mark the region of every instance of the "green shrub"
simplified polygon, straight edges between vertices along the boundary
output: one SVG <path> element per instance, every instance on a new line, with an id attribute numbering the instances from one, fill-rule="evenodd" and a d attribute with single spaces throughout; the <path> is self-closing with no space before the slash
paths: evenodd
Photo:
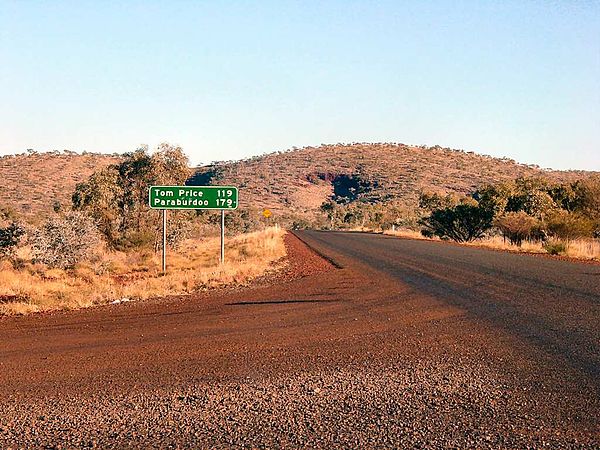
<path id="1" fill-rule="evenodd" d="M 494 216 L 493 210 L 489 210 L 475 205 L 462 203 L 453 207 L 434 210 L 429 217 L 424 218 L 420 222 L 426 229 L 421 232 L 425 235 L 429 234 L 437 236 L 443 239 L 449 239 L 459 242 L 469 242 L 482 237 L 487 230 L 491 228 Z"/>
<path id="2" fill-rule="evenodd" d="M 547 229 L 549 233 L 559 239 L 568 241 L 569 240 L 585 237 L 593 237 L 595 227 L 593 222 L 589 219 L 581 214 L 568 212 L 564 210 L 560 210 L 551 215 L 547 223 Z"/>
<path id="3" fill-rule="evenodd" d="M 21 226 L 14 222 L 6 227 L 0 227 L 0 257 L 6 257 L 12 255 L 21 238 L 25 231 Z"/>
<path id="4" fill-rule="evenodd" d="M 566 252 L 567 247 L 565 243 L 561 241 L 549 241 L 544 244 L 544 248 L 549 254 L 553 255 L 557 255 L 562 254 Z"/>

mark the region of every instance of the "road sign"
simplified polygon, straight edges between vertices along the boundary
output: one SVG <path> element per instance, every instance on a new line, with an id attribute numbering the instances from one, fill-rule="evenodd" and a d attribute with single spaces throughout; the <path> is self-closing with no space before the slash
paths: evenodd
<path id="1" fill-rule="evenodd" d="M 207 209 L 232 210 L 238 208 L 238 188 L 230 186 L 151 186 L 149 190 L 149 206 L 153 209 Z"/>
<path id="2" fill-rule="evenodd" d="M 262 214 L 264 217 L 268 219 L 269 218 L 272 216 L 272 212 L 268 209 L 265 209 Z"/>
<path id="3" fill-rule="evenodd" d="M 221 264 L 224 264 L 225 256 L 224 251 L 225 215 L 225 210 L 235 210 L 238 206 L 238 188 L 231 186 L 151 186 L 149 189 L 149 208 L 162 210 L 162 230 L 163 234 L 162 251 L 162 271 L 166 274 L 166 247 L 167 225 L 167 209 L 214 209 L 221 210 L 221 237 L 220 260 Z"/>

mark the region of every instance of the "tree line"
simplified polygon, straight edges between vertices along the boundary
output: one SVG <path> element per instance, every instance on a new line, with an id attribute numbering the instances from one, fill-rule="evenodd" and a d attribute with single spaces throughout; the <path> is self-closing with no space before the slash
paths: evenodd
<path id="1" fill-rule="evenodd" d="M 512 181 L 485 185 L 468 195 L 421 192 L 416 207 L 412 208 L 394 203 L 338 202 L 334 199 L 329 200 L 320 207 L 325 217 L 320 227 L 332 229 L 355 228 L 388 229 L 394 226 L 418 230 L 425 236 L 463 242 L 470 242 L 487 236 L 499 234 L 513 245 L 521 246 L 524 240 L 543 242 L 558 240 L 565 242 L 580 238 L 600 238 L 600 176 L 594 175 L 571 182 L 556 183 L 542 177 L 534 178 L 518 178 Z"/>
<path id="2" fill-rule="evenodd" d="M 468 242 L 480 238 L 489 233 L 498 232 L 513 244 L 520 246 L 524 240 L 537 241 L 546 241 L 552 238 L 567 242 L 574 239 L 600 237 L 600 177 L 593 176 L 568 183 L 553 183 L 544 178 L 519 178 L 514 181 L 483 186 L 469 196 L 459 197 L 450 194 L 445 195 L 422 193 L 419 200 L 419 206 L 429 212 L 419 222 L 425 235 L 449 239 L 459 242 Z"/>

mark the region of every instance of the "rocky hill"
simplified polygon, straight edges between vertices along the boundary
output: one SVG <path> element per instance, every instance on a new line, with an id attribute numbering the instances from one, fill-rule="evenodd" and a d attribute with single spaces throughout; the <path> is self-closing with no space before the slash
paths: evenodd
<path id="1" fill-rule="evenodd" d="M 509 180 L 521 176 L 544 176 L 557 181 L 574 180 L 590 172 L 576 171 L 555 171 L 518 163 L 508 158 L 501 159 L 469 152 L 439 147 L 413 146 L 389 143 L 356 143 L 348 144 L 324 145 L 268 154 L 235 162 L 224 162 L 198 168 L 195 176 L 190 180 L 190 184 L 232 184 L 240 187 L 240 206 L 267 208 L 281 213 L 302 214 L 312 214 L 328 199 L 333 197 L 339 201 L 395 202 L 409 206 L 415 205 L 420 191 L 469 193 L 482 184 Z"/>
<path id="2" fill-rule="evenodd" d="M 590 172 L 576 171 L 554 171 L 517 163 L 509 159 L 500 159 L 468 152 L 439 147 L 422 147 L 388 143 L 357 143 L 349 144 L 324 145 L 262 155 L 239 161 L 221 162 L 195 169 L 195 175 L 187 182 L 194 185 L 213 184 L 228 184 L 240 187 L 240 207 L 268 208 L 281 215 L 313 216 L 327 199 L 333 198 L 339 201 L 396 202 L 410 207 L 415 204 L 421 190 L 430 191 L 468 193 L 481 184 L 511 179 L 521 176 L 545 176 L 551 179 L 567 181 L 584 176 Z M 87 179 L 91 173 L 120 160 L 118 155 L 64 152 L 49 152 L 0 157 L 0 206 L 9 206 L 19 214 L 34 220 L 50 214 L 55 203 L 68 206 L 76 184 Z"/>
<path id="3" fill-rule="evenodd" d="M 68 152 L 53 152 L 12 155 L 0 157 L 0 207 L 11 207 L 17 214 L 27 217 L 31 220 L 44 217 L 53 210 L 54 205 L 70 206 L 73 192 L 77 183 L 84 181 L 95 171 L 107 166 L 119 160 L 118 155 L 109 155 L 88 153 L 82 154 Z"/>

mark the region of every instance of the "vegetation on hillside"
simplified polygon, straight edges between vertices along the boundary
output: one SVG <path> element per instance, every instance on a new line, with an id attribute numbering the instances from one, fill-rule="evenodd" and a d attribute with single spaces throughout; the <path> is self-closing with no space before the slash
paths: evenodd
<path id="1" fill-rule="evenodd" d="M 207 287 L 233 282 L 241 282 L 262 274 L 284 255 L 283 232 L 260 221 L 258 211 L 242 210 L 227 213 L 226 227 L 233 238 L 228 239 L 226 264 L 218 265 L 219 246 L 215 234 L 218 214 L 206 211 L 170 211 L 168 217 L 169 260 L 167 273 L 163 275 L 157 250 L 161 230 L 160 211 L 149 209 L 148 192 L 151 185 L 183 185 L 190 176 L 187 158 L 181 148 L 162 143 L 151 155 L 146 147 L 124 155 L 118 161 L 95 172 L 85 181 L 77 184 L 72 194 L 72 205 L 55 205 L 52 214 L 40 223 L 23 218 L 8 208 L 0 208 L 0 312 L 8 313 L 88 306 L 123 299 L 141 299 L 153 296 L 188 293 Z"/>
<path id="2" fill-rule="evenodd" d="M 85 180 L 94 172 L 119 161 L 122 156 L 114 154 L 110 155 L 89 153 L 80 154 L 70 151 L 39 153 L 31 151 L 25 154 L 0 156 L 0 195 L 2 206 L 9 207 L 24 220 L 36 224 L 51 216 L 55 209 L 70 209 L 72 195 L 76 184 Z"/>
<path id="3" fill-rule="evenodd" d="M 382 204 L 391 205 L 395 208 L 413 211 L 417 208 L 420 192 L 454 193 L 461 197 L 483 185 L 501 183 L 520 177 L 546 177 L 553 182 L 572 182 L 587 175 L 583 172 L 571 171 L 552 171 L 533 166 L 520 164 L 506 158 L 497 158 L 438 146 L 430 147 L 388 143 L 355 143 L 347 144 L 324 145 L 268 154 L 234 162 L 223 162 L 199 168 L 194 177 L 195 183 L 230 184 L 240 186 L 240 204 L 245 207 L 268 208 L 274 212 L 274 217 L 289 224 L 319 226 L 325 225 L 325 219 L 321 204 L 332 201 L 337 206 L 367 203 L 374 206 Z"/>
<path id="4" fill-rule="evenodd" d="M 28 175 L 22 177 L 21 188 L 5 196 L 8 202 L 0 207 L 0 310 L 7 312 L 96 304 L 118 299 L 187 292 L 223 282 L 244 280 L 262 273 L 283 254 L 282 234 L 268 226 L 278 223 L 293 228 L 352 229 L 375 230 L 463 242 L 588 257 L 600 258 L 600 175 L 587 173 L 542 171 L 538 168 L 439 147 L 412 147 L 399 144 L 363 144 L 324 146 L 268 155 L 234 163 L 217 164 L 193 173 L 181 148 L 163 144 L 151 154 L 146 147 L 117 157 L 64 154 L 14 156 L 15 161 L 30 158 L 27 168 L 38 167 L 30 161 L 44 161 L 53 168 L 58 160 L 64 169 L 78 165 L 65 160 L 87 158 L 89 173 L 84 177 L 50 174 L 39 184 L 48 190 L 44 194 Z M 211 239 L 218 231 L 219 214 L 211 211 L 170 211 L 169 220 L 170 271 L 165 278 L 159 272 L 160 213 L 148 207 L 148 189 L 151 185 L 188 184 L 234 184 L 240 187 L 240 209 L 226 213 L 226 231 L 233 238 L 226 267 L 217 267 L 217 241 Z M 269 220 L 260 214 L 265 206 L 275 213 Z M 23 207 L 22 201 L 25 194 L 31 198 L 31 207 Z M 58 191 L 68 193 L 69 202 L 55 195 Z M 0 173 L 10 158 L 1 158 Z"/>

